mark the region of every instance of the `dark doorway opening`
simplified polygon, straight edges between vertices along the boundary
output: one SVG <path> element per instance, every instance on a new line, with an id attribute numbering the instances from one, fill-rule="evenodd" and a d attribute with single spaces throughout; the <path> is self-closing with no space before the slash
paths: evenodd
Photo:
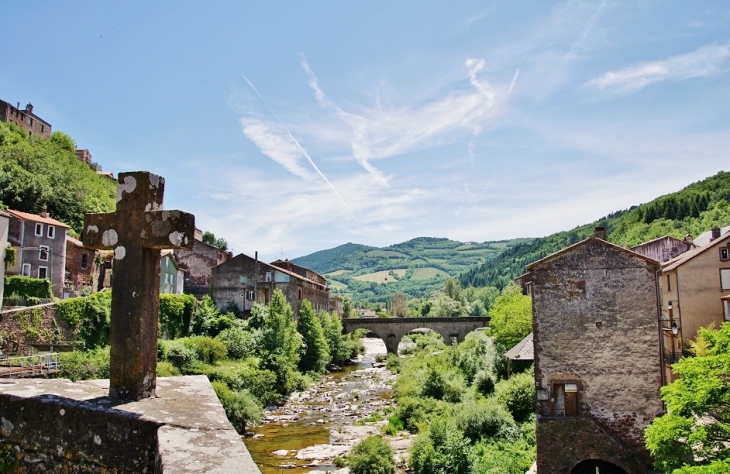
<path id="1" fill-rule="evenodd" d="M 609 462 L 599 460 L 591 459 L 582 461 L 575 466 L 571 471 L 571 474 L 628 474 L 625 470 Z"/>

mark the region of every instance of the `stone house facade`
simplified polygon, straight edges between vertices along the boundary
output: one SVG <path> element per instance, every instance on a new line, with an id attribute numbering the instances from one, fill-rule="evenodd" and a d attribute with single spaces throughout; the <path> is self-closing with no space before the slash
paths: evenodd
<path id="1" fill-rule="evenodd" d="M 658 300 L 658 262 L 594 236 L 527 266 L 531 279 L 535 373 L 537 392 L 537 466 L 539 474 L 576 474 L 582 472 L 613 472 L 635 474 L 647 472 L 652 463 L 644 445 L 643 430 L 654 418 L 662 414 Z"/>
<path id="2" fill-rule="evenodd" d="M 97 290 L 99 277 L 96 260 L 96 251 L 85 247 L 81 241 L 70 236 L 66 236 L 66 264 L 65 283 L 70 295 L 76 295 L 85 287 L 90 287 L 92 292 Z"/>
<path id="3" fill-rule="evenodd" d="M 678 256 L 696 247 L 691 236 L 689 234 L 682 240 L 669 236 L 665 236 L 648 241 L 630 248 L 632 251 L 645 256 L 662 263 Z"/>
<path id="4" fill-rule="evenodd" d="M 4 101 L 0 100 L 0 121 L 5 122 L 13 122 L 24 128 L 32 136 L 39 136 L 46 139 L 50 138 L 52 126 L 47 122 L 33 113 L 33 105 L 29 102 L 24 109 L 20 109 L 20 103 L 14 106 Z"/>
<path id="5" fill-rule="evenodd" d="M 325 278 L 303 267 L 297 267 L 297 272 L 271 264 L 264 263 L 242 253 L 217 266 L 212 269 L 211 286 L 212 297 L 219 308 L 224 308 L 230 303 L 236 304 L 247 317 L 255 303 L 269 304 L 274 291 L 278 288 L 283 292 L 297 317 L 302 301 L 306 299 L 310 301 L 315 311 L 329 311 L 329 290 Z M 315 277 L 315 279 L 304 277 L 301 272 Z"/>
<path id="6" fill-rule="evenodd" d="M 63 294 L 65 275 L 66 253 L 66 234 L 69 226 L 52 218 L 45 212 L 40 215 L 11 210 L 6 210 L 10 217 L 8 241 L 16 251 L 16 264 L 8 268 L 8 274 L 20 274 L 36 278 L 48 278 L 51 282 L 54 296 L 61 298 Z"/>
<path id="7" fill-rule="evenodd" d="M 676 378 L 670 367 L 682 354 L 688 341 L 695 339 L 699 328 L 713 324 L 717 327 L 722 323 L 730 320 L 730 233 L 721 234 L 720 228 L 714 230 L 707 245 L 698 247 L 662 264 L 661 279 L 662 340 L 665 382 L 669 383 Z"/>
<path id="8" fill-rule="evenodd" d="M 196 228 L 193 249 L 188 249 L 182 248 L 173 250 L 174 258 L 179 268 L 184 274 L 184 280 L 183 289 L 184 293 L 193 295 L 199 299 L 206 295 L 210 294 L 211 288 L 211 282 L 212 268 L 225 262 L 233 256 L 227 252 L 206 243 L 202 242 L 202 232 Z"/>

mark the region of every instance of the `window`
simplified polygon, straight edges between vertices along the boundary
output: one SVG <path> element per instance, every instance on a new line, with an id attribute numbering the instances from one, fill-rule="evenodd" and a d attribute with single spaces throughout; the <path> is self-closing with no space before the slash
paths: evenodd
<path id="1" fill-rule="evenodd" d="M 33 124 L 33 120 L 32 116 L 29 120 L 29 125 L 32 126 Z"/>
<path id="2" fill-rule="evenodd" d="M 265 282 L 271 282 L 272 280 L 272 273 L 270 271 L 265 273 Z"/>
<path id="3" fill-rule="evenodd" d="M 35 225 L 35 235 L 38 236 L 43 236 L 43 224 L 37 223 Z"/>
<path id="4" fill-rule="evenodd" d="M 55 238 L 55 226 L 49 225 L 47 227 L 47 237 L 52 239 Z"/>
<path id="5" fill-rule="evenodd" d="M 302 289 L 300 289 L 302 288 L 298 289 L 298 299 L 301 300 L 302 298 Z"/>
<path id="6" fill-rule="evenodd" d="M 48 271 L 47 267 L 39 267 L 38 270 L 38 278 L 40 279 L 44 279 L 48 278 L 47 273 L 48 275 Z"/>
<path id="7" fill-rule="evenodd" d="M 48 261 L 49 259 L 49 247 L 47 246 L 40 246 L 39 249 L 39 260 L 44 261 Z"/>
<path id="8" fill-rule="evenodd" d="M 27 276 L 30 277 L 31 275 L 31 264 L 27 263 L 25 263 L 22 265 L 22 269 L 21 273 L 23 276 Z"/>
<path id="9" fill-rule="evenodd" d="M 724 290 L 730 290 L 730 269 L 720 269 L 721 285 L 721 289 Z"/>
<path id="10" fill-rule="evenodd" d="M 254 300 L 255 296 L 254 291 L 252 290 L 248 290 L 246 294 L 247 294 L 247 300 L 252 301 Z"/>
<path id="11" fill-rule="evenodd" d="M 41 131 L 43 134 L 44 130 L 44 124 L 41 124 Z"/>
<path id="12" fill-rule="evenodd" d="M 245 275 L 241 275 L 240 278 L 240 284 L 244 285 L 247 284 L 247 276 Z"/>
<path id="13" fill-rule="evenodd" d="M 566 383 L 564 384 L 554 384 L 554 416 L 561 416 L 570 417 L 578 415 L 578 384 Z"/>
<path id="14" fill-rule="evenodd" d="M 726 321 L 730 321 L 730 300 L 724 299 L 723 300 L 723 308 L 724 318 Z"/>
<path id="15" fill-rule="evenodd" d="M 730 260 L 730 249 L 729 249 L 726 247 L 722 248 L 720 248 L 720 259 L 721 261 L 725 261 Z"/>
<path id="16" fill-rule="evenodd" d="M 81 263 L 81 268 L 85 268 L 84 269 L 88 267 L 88 254 L 82 254 Z"/>
<path id="17" fill-rule="evenodd" d="M 667 284 L 667 290 L 668 292 L 671 291 L 671 282 L 670 275 L 668 275 L 666 276 Z"/>

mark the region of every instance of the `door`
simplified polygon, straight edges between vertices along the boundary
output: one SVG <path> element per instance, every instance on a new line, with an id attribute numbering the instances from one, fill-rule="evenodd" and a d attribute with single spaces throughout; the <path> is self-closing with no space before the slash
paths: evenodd
<path id="1" fill-rule="evenodd" d="M 554 409 L 553 416 L 565 416 L 565 392 L 563 384 L 555 384 L 554 387 Z"/>

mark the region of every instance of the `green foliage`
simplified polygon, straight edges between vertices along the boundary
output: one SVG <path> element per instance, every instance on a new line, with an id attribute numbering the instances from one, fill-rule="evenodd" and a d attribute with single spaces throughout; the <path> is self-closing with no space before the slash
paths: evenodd
<path id="1" fill-rule="evenodd" d="M 325 336 L 320 320 L 315 314 L 310 301 L 305 299 L 301 305 L 299 313 L 299 318 L 297 322 L 297 330 L 301 337 L 302 342 L 301 351 L 301 357 L 299 363 L 299 369 L 303 372 L 324 372 L 326 364 L 330 361 L 330 357 L 328 341 Z"/>
<path id="2" fill-rule="evenodd" d="M 106 291 L 95 293 L 86 297 L 71 298 L 57 302 L 57 306 L 59 318 L 64 321 L 73 329 L 77 329 L 77 338 L 83 342 L 87 348 L 94 348 L 108 344 L 111 306 L 111 292 Z"/>
<path id="3" fill-rule="evenodd" d="M 203 233 L 202 240 L 203 242 L 220 249 L 224 251 L 228 250 L 228 243 L 226 239 L 220 238 L 216 238 L 214 234 L 207 231 Z"/>
<path id="4" fill-rule="evenodd" d="M 395 473 L 395 468 L 394 453 L 388 442 L 379 436 L 370 436 L 354 446 L 351 453 L 348 457 L 348 462 L 351 474 L 390 474 Z"/>
<path id="5" fill-rule="evenodd" d="M 240 321 L 236 319 L 232 313 L 221 314 L 214 302 L 209 296 L 205 296 L 201 301 L 195 314 L 193 320 L 192 329 L 192 333 L 196 335 L 206 335 L 211 337 L 215 337 L 221 332 L 227 329 L 240 326 Z"/>
<path id="6" fill-rule="evenodd" d="M 8 294 L 17 294 L 22 297 L 32 297 L 44 299 L 48 299 L 52 298 L 52 288 L 50 280 L 46 279 L 41 279 L 18 275 L 13 275 L 11 276 L 5 276 L 5 292 Z"/>
<path id="7" fill-rule="evenodd" d="M 459 405 L 454 414 L 455 423 L 457 427 L 472 443 L 484 438 L 492 438 L 505 437 L 506 433 L 516 426 L 512 416 L 502 405 L 495 403 L 493 399 L 473 399 Z"/>
<path id="8" fill-rule="evenodd" d="M 115 208 L 116 184 L 107 178 L 97 175 L 95 171 L 76 157 L 73 141 L 69 136 L 57 131 L 53 133 L 49 141 L 30 136 L 14 123 L 4 122 L 0 124 L 0 204 L 12 209 L 37 214 L 46 210 L 55 218 L 71 226 L 75 234 L 81 234 L 85 212 L 113 212 Z"/>
<path id="9" fill-rule="evenodd" d="M 495 378 L 501 363 L 502 356 L 495 346 L 493 340 L 483 331 L 475 331 L 470 333 L 465 337 L 463 342 L 459 344 L 455 352 L 455 358 L 454 362 L 466 378 L 467 383 L 471 384 L 475 379 L 478 374 L 492 375 L 492 379 Z"/>
<path id="10" fill-rule="evenodd" d="M 182 339 L 178 339 L 178 341 L 182 341 L 185 345 L 194 351 L 197 359 L 204 363 L 213 364 L 226 358 L 227 352 L 226 346 L 222 341 L 206 336 L 193 336 L 191 337 Z"/>
<path id="11" fill-rule="evenodd" d="M 239 434 L 243 434 L 246 430 L 246 425 L 254 425 L 260 423 L 263 418 L 263 411 L 256 399 L 246 390 L 232 391 L 225 383 L 214 381 L 212 385 L 225 410 L 227 417 Z"/>
<path id="12" fill-rule="evenodd" d="M 163 334 L 172 339 L 180 337 L 184 337 L 188 335 L 192 319 L 196 309 L 197 303 L 196 299 L 191 295 L 161 294 L 159 305 L 159 328 L 160 334 Z"/>
<path id="13" fill-rule="evenodd" d="M 668 386 L 662 387 L 662 394 L 668 413 L 654 420 L 645 431 L 646 446 L 655 458 L 655 466 L 661 470 L 671 472 L 723 472 L 721 468 L 730 464 L 730 376 L 730 351 L 730 323 L 724 323 L 719 329 L 703 328 L 698 332 L 697 340 L 694 345 L 697 356 L 684 358 L 671 367 L 680 377 Z M 698 417 L 705 419 L 698 423 Z"/>
<path id="14" fill-rule="evenodd" d="M 452 421 L 440 417 L 430 425 L 428 431 L 419 435 L 411 448 L 410 465 L 417 474 L 471 474 L 475 455 L 474 448 L 457 428 Z"/>
<path id="15" fill-rule="evenodd" d="M 486 441 L 478 443 L 475 448 L 476 453 L 473 465 L 473 472 L 477 473 L 494 474 L 523 474 L 529 470 L 536 457 L 535 443 L 521 438 L 522 439 L 506 441 L 505 440 L 491 441 Z"/>
<path id="16" fill-rule="evenodd" d="M 505 406 L 517 421 L 525 421 L 535 412 L 536 402 L 536 394 L 534 380 L 534 372 L 532 370 L 514 375 L 510 378 L 498 383 L 495 390 L 497 399 Z"/>
<path id="17" fill-rule="evenodd" d="M 197 359 L 197 355 L 194 349 L 190 346 L 186 344 L 184 340 L 179 339 L 177 340 L 158 340 L 158 360 L 162 360 L 170 362 L 175 368 L 182 371 L 190 368 Z"/>
<path id="18" fill-rule="evenodd" d="M 4 249 L 4 253 L 3 260 L 5 269 L 14 265 L 16 261 L 16 256 L 17 252 L 15 248 L 8 247 Z"/>
<path id="19" fill-rule="evenodd" d="M 235 359 L 242 359 L 253 354 L 257 344 L 256 337 L 256 333 L 251 331 L 245 330 L 238 328 L 229 328 L 220 332 L 216 338 L 222 342 L 226 346 L 227 352 L 229 357 Z"/>
<path id="20" fill-rule="evenodd" d="M 521 288 L 515 285 L 510 285 L 504 289 L 501 295 L 497 297 L 490 312 L 490 327 L 489 334 L 494 337 L 495 341 L 499 344 L 508 349 L 515 345 L 532 331 L 532 306 L 530 297 L 522 294 Z"/>
<path id="21" fill-rule="evenodd" d="M 81 380 L 109 378 L 110 355 L 109 346 L 85 351 L 63 352 L 59 354 L 61 368 L 59 376 L 63 378 L 67 378 L 73 381 Z"/>
<path id="22" fill-rule="evenodd" d="M 16 454 L 13 448 L 13 444 L 8 442 L 2 441 L 0 439 L 0 473 L 11 473 L 16 472 L 17 465 L 17 461 Z"/>

